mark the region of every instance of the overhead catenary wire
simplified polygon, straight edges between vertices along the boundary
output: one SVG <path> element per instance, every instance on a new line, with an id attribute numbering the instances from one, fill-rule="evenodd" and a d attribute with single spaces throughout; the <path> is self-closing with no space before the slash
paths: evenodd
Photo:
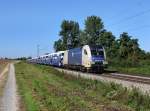
<path id="1" fill-rule="evenodd" d="M 142 26 L 137 27 L 133 28 L 130 28 L 125 31 L 133 31 L 142 29 L 149 28 L 150 28 L 150 25 L 144 25 Z"/>
<path id="2" fill-rule="evenodd" d="M 136 18 L 145 14 L 150 13 L 150 9 L 146 9 L 148 10 L 144 10 L 135 14 L 129 16 L 122 19 L 117 22 L 107 25 L 110 27 L 118 26 L 116 25 L 122 24 Z M 146 25 L 134 27 L 133 28 L 129 28 L 132 26 L 128 25 L 127 29 L 128 27 L 128 29 L 125 30 L 125 32 L 139 30 L 149 28 L 150 28 L 150 25 L 147 25 L 146 23 Z M 117 29 L 120 30 L 121 30 L 121 28 Z"/>
<path id="3" fill-rule="evenodd" d="M 111 26 L 115 26 L 128 21 L 135 18 L 139 16 L 141 16 L 147 13 L 150 13 L 150 9 L 143 11 L 135 14 L 131 16 L 129 16 L 118 21 L 118 22 L 111 24 L 109 25 Z"/>

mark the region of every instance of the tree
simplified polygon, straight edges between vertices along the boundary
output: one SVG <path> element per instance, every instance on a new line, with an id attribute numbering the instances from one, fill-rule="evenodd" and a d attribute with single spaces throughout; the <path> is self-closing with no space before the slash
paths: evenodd
<path id="1" fill-rule="evenodd" d="M 54 42 L 54 48 L 56 52 L 59 51 L 65 50 L 65 48 L 61 39 L 59 39 L 59 40 Z"/>
<path id="2" fill-rule="evenodd" d="M 136 61 L 138 59 L 139 53 L 138 55 L 139 51 L 139 48 L 138 39 L 131 39 L 128 44 L 129 50 L 128 55 L 129 53 L 128 57 L 130 57 L 134 60 L 132 61 Z"/>
<path id="3" fill-rule="evenodd" d="M 86 34 L 88 42 L 88 44 L 95 44 L 95 43 L 100 35 L 102 30 L 103 30 L 104 26 L 102 21 L 100 17 L 96 16 L 91 16 L 87 17 L 87 19 L 85 21 L 85 30 L 84 30 Z"/>
<path id="4" fill-rule="evenodd" d="M 30 56 L 28 57 L 26 58 L 28 59 L 32 59 L 32 57 Z"/>
<path id="5" fill-rule="evenodd" d="M 129 47 L 129 42 L 131 37 L 127 34 L 129 33 L 124 32 L 120 35 L 120 39 L 118 40 L 119 42 L 120 48 L 119 49 L 119 53 L 122 58 L 128 58 L 128 54 L 130 49 L 129 49 L 128 45 Z"/>
<path id="6" fill-rule="evenodd" d="M 150 60 L 150 52 L 147 52 L 146 54 L 146 58 Z"/>
<path id="7" fill-rule="evenodd" d="M 80 43 L 79 41 L 80 45 L 80 46 L 88 44 L 88 38 L 85 32 L 84 31 L 80 31 L 80 35 L 79 39 Z"/>
<path id="8" fill-rule="evenodd" d="M 115 40 L 115 36 L 111 33 L 113 32 L 107 32 L 106 30 L 102 32 L 100 36 L 97 40 L 96 42 L 99 44 L 103 45 L 104 47 L 108 49 L 109 47 L 110 49 L 112 45 Z"/>
<path id="9" fill-rule="evenodd" d="M 64 48 L 65 49 L 67 49 L 67 43 L 69 39 L 71 42 L 71 44 L 72 48 L 73 48 L 79 45 L 79 32 L 80 32 L 79 28 L 79 24 L 77 22 L 73 21 L 64 20 L 61 25 L 61 30 L 59 34 L 61 36 Z"/>

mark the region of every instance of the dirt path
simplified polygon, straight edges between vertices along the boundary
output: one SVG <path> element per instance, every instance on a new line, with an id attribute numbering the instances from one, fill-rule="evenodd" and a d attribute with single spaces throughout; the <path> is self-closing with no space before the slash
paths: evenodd
<path id="1" fill-rule="evenodd" d="M 10 64 L 10 68 L 8 74 L 8 79 L 5 86 L 4 90 L 3 95 L 0 102 L 1 102 L 0 107 L 0 111 L 17 111 L 18 109 L 18 99 L 16 90 L 17 90 L 16 84 L 15 73 L 14 65 L 12 64 Z"/>

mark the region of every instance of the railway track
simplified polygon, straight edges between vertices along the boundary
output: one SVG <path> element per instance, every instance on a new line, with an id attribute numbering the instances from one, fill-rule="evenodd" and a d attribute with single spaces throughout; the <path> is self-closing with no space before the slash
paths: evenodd
<path id="1" fill-rule="evenodd" d="M 109 74 L 103 74 L 100 76 L 106 77 L 118 79 L 128 81 L 139 83 L 148 84 L 150 84 L 150 78 L 149 77 L 135 76 L 123 74 L 111 73 Z"/>

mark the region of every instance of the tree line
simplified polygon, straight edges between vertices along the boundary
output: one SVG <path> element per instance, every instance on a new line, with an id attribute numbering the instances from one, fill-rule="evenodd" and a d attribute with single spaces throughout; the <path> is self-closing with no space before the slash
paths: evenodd
<path id="1" fill-rule="evenodd" d="M 82 30 L 80 29 L 79 24 L 78 22 L 70 20 L 63 20 L 61 24 L 61 29 L 59 33 L 60 39 L 54 42 L 54 47 L 55 51 L 67 50 L 69 48 L 73 48 L 82 46 L 87 44 L 92 45 L 90 44 L 103 45 L 106 51 L 108 61 L 112 62 L 113 61 L 119 62 L 122 61 L 126 63 L 124 64 L 131 65 L 136 65 L 140 59 L 141 60 L 150 59 L 150 53 L 148 52 L 146 52 L 139 47 L 138 39 L 137 38 L 130 35 L 126 32 L 121 33 L 118 39 L 114 36 L 112 32 L 105 29 L 104 24 L 101 18 L 97 16 L 88 16 L 85 20 L 84 25 L 85 23 L 84 29 Z"/>

